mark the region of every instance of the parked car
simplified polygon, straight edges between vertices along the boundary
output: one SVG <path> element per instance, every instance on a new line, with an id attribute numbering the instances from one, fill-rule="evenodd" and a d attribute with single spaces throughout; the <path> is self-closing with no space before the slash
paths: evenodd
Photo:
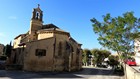
<path id="1" fill-rule="evenodd" d="M 131 66 L 136 66 L 136 62 L 135 59 L 131 58 L 132 59 L 128 59 L 124 62 L 128 65 Z"/>

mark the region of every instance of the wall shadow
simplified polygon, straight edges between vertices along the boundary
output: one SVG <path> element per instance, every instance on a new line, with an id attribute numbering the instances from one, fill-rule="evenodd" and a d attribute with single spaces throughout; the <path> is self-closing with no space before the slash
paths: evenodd
<path id="1" fill-rule="evenodd" d="M 106 75 L 111 76 L 122 76 L 118 74 L 114 74 L 114 70 L 110 69 L 100 68 L 83 68 L 82 70 L 73 72 L 34 72 L 20 71 L 12 71 L 0 70 L 0 78 L 4 78 L 4 77 L 8 78 L 6 77 L 13 79 L 24 79 L 39 78 L 84 78 L 84 75 L 90 75 L 88 76 L 93 75 L 91 76 L 98 75 L 104 75 L 108 76 Z"/>

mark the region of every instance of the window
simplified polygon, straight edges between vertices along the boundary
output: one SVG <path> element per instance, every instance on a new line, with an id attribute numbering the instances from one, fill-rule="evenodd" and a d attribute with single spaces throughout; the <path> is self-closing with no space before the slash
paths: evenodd
<path id="1" fill-rule="evenodd" d="M 58 56 L 61 56 L 62 54 L 62 44 L 63 43 L 59 42 L 58 52 Z"/>
<path id="2" fill-rule="evenodd" d="M 77 51 L 76 52 L 78 56 L 80 52 L 80 51 L 77 47 Z"/>
<path id="3" fill-rule="evenodd" d="M 70 44 L 72 43 L 66 42 L 66 50 L 71 50 L 69 51 L 74 52 L 73 46 Z"/>
<path id="4" fill-rule="evenodd" d="M 46 50 L 44 49 L 36 49 L 35 55 L 38 56 L 46 56 Z"/>
<path id="5" fill-rule="evenodd" d="M 66 40 L 66 50 L 69 50 L 70 48 L 70 46 L 68 42 Z"/>

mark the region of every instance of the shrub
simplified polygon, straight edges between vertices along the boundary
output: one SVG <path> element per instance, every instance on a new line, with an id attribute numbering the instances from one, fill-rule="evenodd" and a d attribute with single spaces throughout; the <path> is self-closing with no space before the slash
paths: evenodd
<path id="1" fill-rule="evenodd" d="M 0 60 L 6 60 L 8 58 L 4 55 L 2 56 L 0 56 Z"/>

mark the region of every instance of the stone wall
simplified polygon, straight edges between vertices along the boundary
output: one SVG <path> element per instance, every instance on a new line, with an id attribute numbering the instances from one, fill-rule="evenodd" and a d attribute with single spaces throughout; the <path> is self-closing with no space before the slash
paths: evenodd
<path id="1" fill-rule="evenodd" d="M 126 74 L 125 75 L 127 79 L 140 79 L 140 72 L 137 71 L 130 66 L 126 65 Z"/>
<path id="2" fill-rule="evenodd" d="M 54 47 L 53 49 L 54 45 L 53 47 L 54 43 L 54 39 L 52 38 L 48 39 L 42 40 L 30 42 L 29 41 L 26 45 L 26 47 L 24 53 L 24 70 L 31 71 L 52 71 L 53 67 L 53 57 Z M 46 50 L 46 55 L 44 56 L 37 56 L 35 55 L 36 51 L 36 49 L 42 49 Z"/>
<path id="3" fill-rule="evenodd" d="M 38 29 L 39 31 L 42 27 L 42 22 L 41 21 L 32 19 L 30 22 L 30 27 L 29 34 L 31 34 L 37 31 Z"/>
<path id="4" fill-rule="evenodd" d="M 51 33 L 47 32 L 49 33 L 45 32 L 47 33 L 39 33 L 38 36 L 38 40 L 44 39 L 48 38 L 53 37 L 54 34 L 50 32 Z"/>

